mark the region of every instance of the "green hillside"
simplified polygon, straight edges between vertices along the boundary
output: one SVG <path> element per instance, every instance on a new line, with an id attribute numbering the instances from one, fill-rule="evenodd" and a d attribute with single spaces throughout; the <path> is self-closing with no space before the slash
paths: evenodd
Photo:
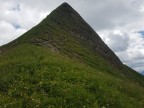
<path id="1" fill-rule="evenodd" d="M 0 48 L 1 53 L 0 54 L 0 108 L 68 108 L 144 108 L 144 77 L 128 67 L 122 64 L 118 57 L 113 53 L 101 39 L 95 31 L 83 20 L 78 13 L 74 10 L 66 3 L 64 3 L 55 10 L 46 18 L 39 24 L 23 35 L 19 38 Z"/>

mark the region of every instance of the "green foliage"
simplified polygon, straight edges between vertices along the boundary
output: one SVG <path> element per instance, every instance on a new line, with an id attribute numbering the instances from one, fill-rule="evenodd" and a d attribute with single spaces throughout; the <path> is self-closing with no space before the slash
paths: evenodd
<path id="1" fill-rule="evenodd" d="M 98 65 L 102 67 L 97 69 L 85 62 L 79 62 L 81 60 L 71 59 L 67 56 L 54 52 L 45 48 L 39 47 L 34 45 L 26 44 L 22 44 L 0 55 L 0 107 L 15 108 L 23 108 L 27 107 L 30 108 L 34 107 L 43 108 L 63 107 L 74 108 L 74 107 L 95 108 L 100 108 L 104 107 L 109 108 L 144 108 L 144 88 L 141 86 L 130 80 L 125 80 L 120 77 L 117 77 L 113 74 L 111 74 L 112 68 L 106 68 L 110 66 L 104 62 L 104 60 L 97 56 L 95 59 L 100 60 L 105 64 L 105 68 L 102 64 Z"/>

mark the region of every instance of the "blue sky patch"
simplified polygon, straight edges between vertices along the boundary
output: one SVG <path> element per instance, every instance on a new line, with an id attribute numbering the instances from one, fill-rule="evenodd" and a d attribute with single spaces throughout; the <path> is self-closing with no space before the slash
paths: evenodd
<path id="1" fill-rule="evenodd" d="M 9 10 L 14 11 L 20 11 L 21 9 L 20 8 L 20 4 L 17 4 L 17 5 Z"/>
<path id="2" fill-rule="evenodd" d="M 18 24 L 13 23 L 12 26 L 13 24 L 14 28 L 18 29 L 22 27 Z"/>
<path id="3" fill-rule="evenodd" d="M 144 39 L 144 31 L 139 31 L 138 33 L 140 33 Z"/>

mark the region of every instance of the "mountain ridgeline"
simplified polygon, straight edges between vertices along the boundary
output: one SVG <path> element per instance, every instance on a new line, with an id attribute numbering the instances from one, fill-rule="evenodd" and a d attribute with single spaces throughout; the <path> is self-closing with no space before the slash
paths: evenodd
<path id="1" fill-rule="evenodd" d="M 32 43 L 47 47 L 51 47 L 58 50 L 59 49 L 64 49 L 65 45 L 69 44 L 69 37 L 71 38 L 80 44 L 84 47 L 87 47 L 91 49 L 92 51 L 97 53 L 105 59 L 110 64 L 115 67 L 122 67 L 122 63 L 119 59 L 108 47 L 102 40 L 98 35 L 83 19 L 69 4 L 65 3 L 64 3 L 56 9 L 49 15 L 38 25 L 32 29 L 34 31 L 30 31 L 25 34 L 15 41 L 19 42 L 17 43 L 28 42 L 32 42 Z M 70 53 L 73 53 L 71 50 L 73 46 L 71 46 L 66 50 L 69 50 Z M 77 52 L 73 52 L 75 53 L 77 53 Z M 66 36 L 61 36 L 64 35 Z"/>
<path id="2" fill-rule="evenodd" d="M 34 107 L 45 108 L 49 107 L 80 108 L 84 107 L 87 108 L 144 108 L 144 77 L 130 68 L 124 65 L 114 53 L 103 41 L 100 37 L 69 4 L 63 3 L 46 17 L 43 21 L 21 36 L 15 40 L 5 45 L 0 47 L 0 92 L 0 107 L 17 107 L 21 108 L 24 107 L 30 108 Z"/>

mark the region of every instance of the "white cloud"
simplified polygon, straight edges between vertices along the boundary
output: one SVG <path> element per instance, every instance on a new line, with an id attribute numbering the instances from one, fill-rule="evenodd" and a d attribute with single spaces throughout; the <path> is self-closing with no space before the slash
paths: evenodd
<path id="1" fill-rule="evenodd" d="M 0 21 L 0 45 L 6 44 L 6 43 L 11 41 L 15 39 L 19 36 L 25 32 L 27 31 L 24 29 L 19 28 L 19 29 L 14 28 L 13 25 L 4 21 Z"/>
<path id="2" fill-rule="evenodd" d="M 129 38 L 126 33 L 124 33 L 119 30 L 113 30 L 109 31 L 103 31 L 102 33 L 102 31 L 98 34 L 100 34 L 102 38 L 111 49 L 115 52 L 119 52 L 127 50 L 129 43 Z"/>
<path id="3" fill-rule="evenodd" d="M 15 39 L 34 26 L 38 23 L 50 13 L 45 11 L 40 10 L 40 11 L 35 8 L 31 7 L 31 5 L 27 5 L 21 1 L 14 0 L 6 1 L 2 1 L 4 0 L 0 1 L 0 4 L 4 4 L 0 7 L 0 45 L 6 44 L 7 43 Z"/>
<path id="4" fill-rule="evenodd" d="M 105 42 L 118 56 L 123 62 L 125 64 L 126 64 L 136 70 L 140 72 L 142 72 L 144 69 L 144 39 L 142 35 L 140 33 L 136 32 L 132 32 L 126 31 L 128 32 L 117 30 L 109 30 L 107 31 L 102 31 L 99 33 L 102 38 Z"/>

